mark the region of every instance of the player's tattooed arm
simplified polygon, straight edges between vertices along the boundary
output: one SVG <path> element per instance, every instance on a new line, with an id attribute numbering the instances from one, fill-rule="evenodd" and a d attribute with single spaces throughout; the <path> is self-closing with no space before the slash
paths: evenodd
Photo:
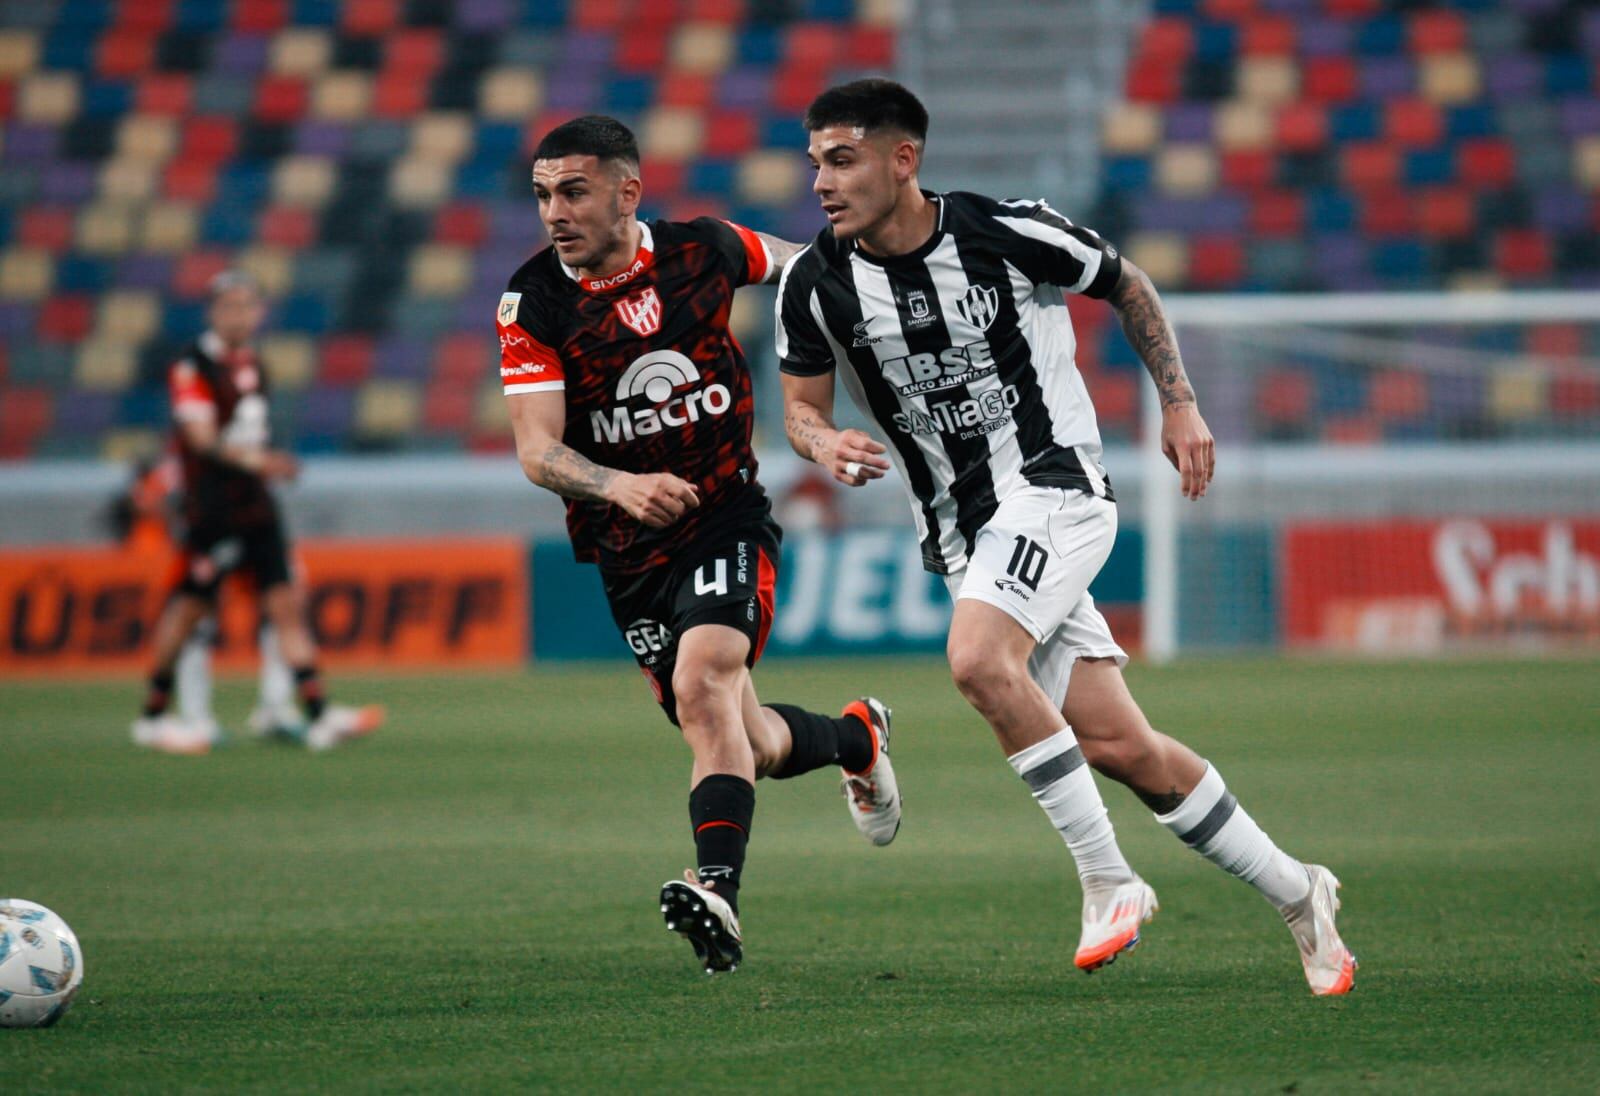
<path id="1" fill-rule="evenodd" d="M 1195 394 L 1184 369 L 1174 332 L 1166 316 L 1158 294 L 1147 275 L 1124 257 L 1120 280 L 1108 299 L 1117 313 L 1126 338 L 1145 365 L 1155 383 L 1164 409 L 1195 404 Z"/>
<path id="2" fill-rule="evenodd" d="M 784 268 L 791 259 L 805 249 L 807 245 L 793 242 L 765 233 L 755 233 L 765 245 L 771 256 L 771 260 L 763 283 L 776 284 L 781 278 Z"/>
<path id="3" fill-rule="evenodd" d="M 560 390 L 507 396 L 519 461 L 529 481 L 570 499 L 602 501 L 620 507 L 641 523 L 656 528 L 666 527 L 700 504 L 698 488 L 671 473 L 632 473 L 597 464 L 561 441 L 565 420 L 565 395 Z"/>
<path id="4" fill-rule="evenodd" d="M 1164 453 L 1180 474 L 1181 492 L 1192 501 L 1203 497 L 1215 471 L 1215 446 L 1213 438 L 1198 410 L 1195 393 L 1185 372 L 1174 333 L 1154 287 L 1145 273 L 1124 258 L 1119 282 L 1108 298 L 1118 314 L 1124 334 L 1145 365 L 1157 387 L 1162 407 L 1161 445 Z"/>
<path id="5" fill-rule="evenodd" d="M 846 486 L 860 486 L 885 474 L 889 467 L 884 446 L 869 435 L 857 429 L 837 430 L 830 415 L 833 402 L 833 374 L 809 377 L 783 374 L 781 378 L 785 401 L 785 430 L 791 445 L 799 455 L 820 465 Z"/>
<path id="6" fill-rule="evenodd" d="M 560 441 L 552 440 L 543 450 L 537 461 L 537 483 L 565 497 L 575 499 L 607 500 L 607 491 L 618 474 L 616 470 L 596 464 Z"/>

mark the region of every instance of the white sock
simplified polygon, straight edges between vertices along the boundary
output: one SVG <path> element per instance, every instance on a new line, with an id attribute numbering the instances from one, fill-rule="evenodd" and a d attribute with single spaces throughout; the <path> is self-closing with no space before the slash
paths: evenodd
<path id="1" fill-rule="evenodd" d="M 1299 901 L 1309 892 L 1309 878 L 1303 864 L 1278 848 L 1228 791 L 1218 771 L 1208 763 L 1205 775 L 1175 811 L 1155 817 L 1185 843 L 1225 871 L 1250 884 L 1280 909 Z"/>
<path id="2" fill-rule="evenodd" d="M 269 623 L 261 626 L 258 638 L 260 664 L 258 705 L 273 712 L 294 708 L 294 682 L 292 673 L 282 654 L 275 627 Z"/>
<path id="3" fill-rule="evenodd" d="M 198 726 L 214 722 L 211 664 L 211 636 L 208 624 L 203 622 L 181 648 L 175 670 L 178 715 L 186 722 Z"/>
<path id="4" fill-rule="evenodd" d="M 1120 850 L 1103 802 L 1071 728 L 1064 728 L 1054 735 L 1007 758 L 1014 769 L 1028 784 L 1037 802 L 1065 841 L 1076 862 L 1078 872 L 1087 889 L 1091 880 L 1098 884 L 1127 882 L 1135 877 Z"/>

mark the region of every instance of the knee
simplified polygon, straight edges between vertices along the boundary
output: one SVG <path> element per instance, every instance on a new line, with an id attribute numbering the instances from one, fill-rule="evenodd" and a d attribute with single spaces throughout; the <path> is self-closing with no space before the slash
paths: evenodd
<path id="1" fill-rule="evenodd" d="M 1015 666 L 992 652 L 973 644 L 951 645 L 948 651 L 952 680 L 962 696 L 980 712 L 988 712 L 1000 705 L 1005 697 L 1018 686 L 1026 675 L 1025 667 Z"/>
<path id="2" fill-rule="evenodd" d="M 733 692 L 736 675 L 723 672 L 720 668 L 702 663 L 680 664 L 674 669 L 672 684 L 680 726 L 696 726 L 715 721 L 715 714 L 725 706 L 736 705 L 737 698 Z"/>

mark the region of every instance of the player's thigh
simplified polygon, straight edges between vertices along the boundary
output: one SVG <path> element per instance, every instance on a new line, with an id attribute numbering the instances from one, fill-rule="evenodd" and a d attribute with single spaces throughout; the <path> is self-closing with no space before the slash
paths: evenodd
<path id="1" fill-rule="evenodd" d="M 628 574 L 600 572 L 607 602 L 618 630 L 635 659 L 653 695 L 670 722 L 677 726 L 676 700 L 672 692 L 672 678 L 677 656 L 677 635 L 670 624 L 672 583 L 671 568 L 657 567 L 646 571 Z"/>
<path id="2" fill-rule="evenodd" d="M 742 661 L 746 667 L 753 667 L 763 652 L 773 619 L 775 587 L 779 560 L 777 526 L 763 518 L 704 541 L 685 552 L 673 592 L 671 622 L 674 632 L 681 636 L 702 625 L 716 625 L 738 632 L 745 640 Z"/>
<path id="3" fill-rule="evenodd" d="M 1113 503 L 1082 492 L 1053 488 L 1029 488 L 1007 497 L 978 534 L 956 599 L 984 601 L 1010 616 L 1039 643 L 1043 643 L 1069 618 L 1109 555 L 1116 531 L 1116 511 Z"/>

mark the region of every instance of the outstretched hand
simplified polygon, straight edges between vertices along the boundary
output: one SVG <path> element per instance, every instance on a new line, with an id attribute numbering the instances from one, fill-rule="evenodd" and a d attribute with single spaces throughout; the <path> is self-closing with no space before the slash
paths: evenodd
<path id="1" fill-rule="evenodd" d="M 1164 409 L 1161 436 L 1162 449 L 1167 458 L 1180 473 L 1180 484 L 1183 495 L 1190 500 L 1197 500 L 1204 496 L 1215 472 L 1215 442 L 1210 432 L 1194 403 L 1186 403 Z"/>

